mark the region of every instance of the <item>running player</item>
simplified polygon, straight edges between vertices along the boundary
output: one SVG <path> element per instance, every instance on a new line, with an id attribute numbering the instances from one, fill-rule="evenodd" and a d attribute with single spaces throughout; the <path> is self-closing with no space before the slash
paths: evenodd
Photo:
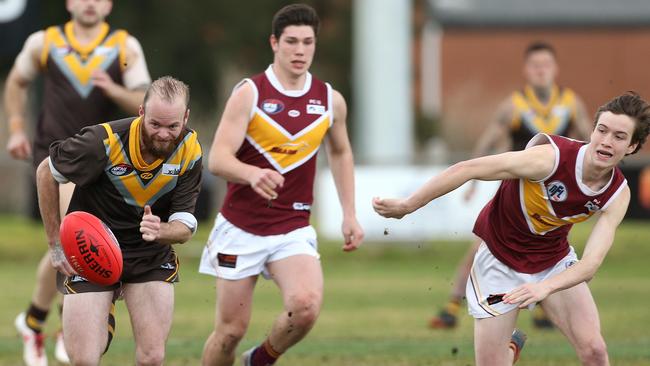
<path id="1" fill-rule="evenodd" d="M 549 43 L 537 41 L 530 44 L 524 52 L 524 64 L 523 73 L 527 83 L 522 90 L 513 92 L 499 107 L 496 118 L 485 130 L 477 143 L 473 157 L 485 156 L 497 147 L 507 146 L 516 151 L 524 149 L 528 141 L 538 133 L 542 133 L 566 136 L 587 141 L 591 132 L 591 124 L 581 100 L 571 89 L 558 86 L 555 81 L 558 73 L 558 68 L 554 49 Z M 477 239 L 470 247 L 457 267 L 455 278 L 448 303 L 428 322 L 431 328 L 454 328 L 457 324 L 458 312 L 460 308 L 473 259 L 482 240 Z M 533 324 L 539 328 L 551 328 L 552 324 L 539 307 L 533 314 Z M 467 201 L 474 195 L 476 181 L 472 181 L 465 195 Z"/>
<path id="2" fill-rule="evenodd" d="M 317 79 L 308 72 L 315 53 L 319 22 L 316 12 L 305 4 L 288 5 L 278 11 L 273 18 L 270 42 L 274 55 L 273 63 L 262 73 L 241 82 L 235 89 L 226 106 L 210 152 L 209 170 L 229 181 L 226 197 L 202 256 L 200 272 L 216 276 L 217 303 L 215 329 L 206 341 L 202 361 L 204 365 L 233 365 L 236 347 L 245 334 L 250 320 L 254 287 L 260 274 L 273 280 L 280 289 L 285 310 L 278 316 L 266 339 L 243 355 L 244 364 L 250 366 L 270 365 L 308 333 L 319 315 L 323 293 L 323 281 L 315 231 L 309 222 L 318 151 L 324 141 L 343 212 L 344 251 L 352 251 L 361 244 L 363 233 L 355 215 L 353 157 L 346 129 L 346 105 L 343 97 L 328 84 Z"/>
<path id="3" fill-rule="evenodd" d="M 136 348 L 135 365 L 163 365 L 166 342 L 171 326 L 174 303 L 174 284 L 178 279 L 179 263 L 171 244 L 187 242 L 196 230 L 197 223 L 193 214 L 201 180 L 201 149 L 195 132 L 187 128 L 189 89 L 184 83 L 167 76 L 156 80 L 147 91 L 137 118 L 129 118 L 87 127 L 75 136 L 54 142 L 50 148 L 50 155 L 37 168 L 37 181 L 40 208 L 50 248 L 52 265 L 60 272 L 57 278 L 58 289 L 64 294 L 63 323 L 65 345 L 73 365 L 98 365 L 112 338 L 114 323 L 114 301 L 119 295 L 124 299 L 130 316 Z M 68 211 L 86 211 L 98 217 L 112 230 L 120 245 L 123 257 L 123 272 L 119 282 L 110 286 L 95 285 L 74 272 L 64 256 L 59 239 L 60 214 L 58 185 L 69 181 L 76 184 Z"/>
<path id="4" fill-rule="evenodd" d="M 10 133 L 7 149 L 13 158 L 23 160 L 32 159 L 35 169 L 48 155 L 48 147 L 53 141 L 74 135 L 84 126 L 117 118 L 121 108 L 129 115 L 136 114 L 146 88 L 151 83 L 141 46 L 138 41 L 124 30 L 111 28 L 104 20 L 111 10 L 113 1 L 107 0 L 86 1 L 82 0 L 67 0 L 66 5 L 72 19 L 63 25 L 51 27 L 33 34 L 27 39 L 10 72 L 5 85 L 5 102 Z M 42 331 L 46 318 L 57 293 L 55 282 L 55 271 L 50 264 L 50 254 L 46 253 L 39 264 L 37 272 L 37 282 L 28 308 L 16 318 L 15 324 L 22 336 L 24 347 L 24 361 L 29 366 L 42 366 L 47 364 Z M 32 148 L 26 132 L 26 105 L 28 86 L 40 72 L 44 77 L 44 87 L 41 111 Z M 55 348 L 56 359 L 64 364 L 68 361 L 60 331 Z M 72 184 L 61 185 L 61 209 L 65 212 L 73 188 Z"/>
<path id="5" fill-rule="evenodd" d="M 474 259 L 466 292 L 470 314 L 475 318 L 475 349 L 477 365 L 505 365 L 517 360 L 524 340 L 519 331 L 514 331 L 519 310 L 540 304 L 553 322 L 569 340 L 584 365 L 609 365 L 605 342 L 601 333 L 597 308 L 586 282 L 593 277 L 613 244 L 616 229 L 624 217 L 630 200 L 630 190 L 618 165 L 626 155 L 633 154 L 639 150 L 650 132 L 650 105 L 635 93 L 627 93 L 613 99 L 599 108 L 589 143 L 553 135 L 540 134 L 531 139 L 525 150 L 484 157 L 457 163 L 431 179 L 406 199 L 373 199 L 373 208 L 384 217 L 401 218 L 472 179 L 487 180 L 503 180 L 493 199 L 483 208 L 475 224 L 474 233 L 483 240 Z M 566 238 L 573 224 L 584 221 L 598 212 L 598 216 L 580 261 Z"/>

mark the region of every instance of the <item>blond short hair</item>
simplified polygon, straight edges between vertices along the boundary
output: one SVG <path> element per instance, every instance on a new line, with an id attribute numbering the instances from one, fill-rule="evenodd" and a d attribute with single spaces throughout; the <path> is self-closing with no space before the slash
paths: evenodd
<path id="1" fill-rule="evenodd" d="M 188 85 L 181 81 L 170 76 L 163 76 L 154 81 L 147 90 L 144 97 L 143 106 L 145 106 L 151 95 L 154 94 L 158 96 L 163 102 L 172 103 L 178 98 L 183 98 L 187 109 L 189 107 L 190 89 Z"/>

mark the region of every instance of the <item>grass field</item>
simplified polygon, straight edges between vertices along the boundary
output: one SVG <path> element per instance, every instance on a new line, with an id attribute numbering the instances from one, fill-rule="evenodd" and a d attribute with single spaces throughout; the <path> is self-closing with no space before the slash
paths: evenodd
<path id="1" fill-rule="evenodd" d="M 466 243 L 428 242 L 422 243 L 394 244 L 390 246 L 368 243 L 355 253 L 341 253 L 338 243 L 321 243 L 322 261 L 325 275 L 325 298 L 322 314 L 315 328 L 306 339 L 286 354 L 279 365 L 473 365 L 472 320 L 464 314 L 459 328 L 451 331 L 434 331 L 426 328 L 426 321 L 446 298 L 455 265 L 466 248 Z M 625 222 L 619 231 L 615 245 L 595 278 L 590 285 L 600 309 L 603 332 L 607 341 L 613 365 L 650 365 L 650 308 L 650 273 L 648 269 L 650 226 L 647 222 Z M 45 244 L 41 226 L 20 218 L 4 216 L 0 220 L 0 275 L 4 282 L 0 305 L 0 365 L 21 365 L 20 343 L 13 326 L 14 316 L 27 306 L 33 286 L 35 268 Z M 214 317 L 214 284 L 212 278 L 197 273 L 198 258 L 210 225 L 206 222 L 191 242 L 177 248 L 182 261 L 181 281 L 176 288 L 176 307 L 173 327 L 168 343 L 166 365 L 198 365 L 204 341 L 211 329 Z M 529 313 L 522 312 L 518 325 L 530 335 L 520 365 L 578 365 L 576 358 L 568 343 L 559 332 L 532 330 Z M 277 289 L 269 281 L 259 281 L 251 328 L 239 349 L 244 350 L 263 339 L 273 318 L 282 309 Z M 109 351 L 102 360 L 103 365 L 133 365 L 133 343 L 124 303 L 118 305 L 117 334 Z M 589 228 L 588 224 L 575 227 L 572 239 L 580 253 Z M 56 330 L 58 319 L 54 314 L 47 329 L 49 335 Z M 49 338 L 48 351 L 51 356 L 53 339 Z"/>

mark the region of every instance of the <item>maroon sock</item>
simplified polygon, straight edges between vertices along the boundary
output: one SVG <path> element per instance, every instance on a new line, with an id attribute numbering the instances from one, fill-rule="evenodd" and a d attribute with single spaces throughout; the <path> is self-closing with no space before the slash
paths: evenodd
<path id="1" fill-rule="evenodd" d="M 266 366 L 273 365 L 277 360 L 280 356 L 282 354 L 274 350 L 267 339 L 264 343 L 256 348 L 252 355 L 251 360 L 251 366 Z"/>

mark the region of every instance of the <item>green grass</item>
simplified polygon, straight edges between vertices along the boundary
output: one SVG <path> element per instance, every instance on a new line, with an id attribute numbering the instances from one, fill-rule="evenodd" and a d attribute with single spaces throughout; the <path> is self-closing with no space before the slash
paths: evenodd
<path id="1" fill-rule="evenodd" d="M 473 365 L 472 320 L 463 312 L 459 328 L 452 331 L 432 331 L 426 327 L 427 320 L 446 299 L 455 266 L 466 248 L 466 243 L 429 242 L 425 243 L 395 243 L 391 246 L 368 243 L 355 253 L 341 253 L 339 243 L 320 243 L 326 284 L 323 311 L 316 326 L 306 339 L 288 352 L 281 361 L 282 365 Z M 590 284 L 600 310 L 603 332 L 607 341 L 613 365 L 650 365 L 650 333 L 646 330 L 650 322 L 650 277 L 648 269 L 650 225 L 643 222 L 625 222 L 619 232 L 616 243 L 596 277 Z M 19 365 L 21 361 L 20 343 L 13 328 L 13 319 L 28 303 L 33 286 L 35 267 L 45 247 L 44 237 L 41 226 L 18 217 L 1 217 L 0 272 L 4 282 L 0 305 L 0 365 Z M 214 317 L 214 279 L 197 273 L 198 259 L 210 225 L 206 222 L 191 242 L 178 248 L 182 260 L 181 281 L 176 287 L 176 307 L 173 326 L 167 346 L 167 365 L 199 365 L 204 340 L 211 330 Z M 578 365 L 574 352 L 563 336 L 556 331 L 533 330 L 528 312 L 522 312 L 518 323 L 530 336 L 523 356 L 521 365 Z M 256 292 L 253 317 L 249 331 L 239 348 L 243 350 L 263 340 L 274 317 L 282 308 L 276 287 L 270 281 L 260 281 Z M 118 304 L 117 335 L 109 351 L 102 360 L 103 365 L 133 364 L 133 342 L 124 303 Z M 584 243 L 590 225 L 578 225 L 572 238 L 575 244 Z M 47 329 L 51 335 L 57 327 L 57 316 L 52 316 Z M 48 338 L 48 353 L 52 355 L 52 338 Z"/>

